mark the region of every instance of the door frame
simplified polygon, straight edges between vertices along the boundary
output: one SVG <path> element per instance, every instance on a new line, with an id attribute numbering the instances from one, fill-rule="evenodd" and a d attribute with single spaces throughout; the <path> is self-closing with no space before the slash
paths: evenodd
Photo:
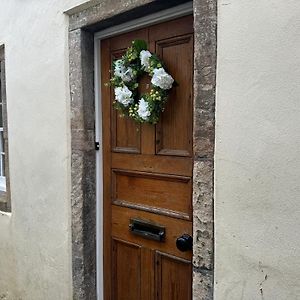
<path id="1" fill-rule="evenodd" d="M 148 26 L 188 15 L 193 13 L 193 6 L 192 2 L 187 2 L 187 3 L 180 5 L 155 13 L 114 26 L 95 33 L 94 36 L 94 69 L 95 102 L 95 142 L 102 146 L 102 131 L 103 127 L 102 116 L 101 81 L 101 40 L 110 37 Z M 102 300 L 104 296 L 103 294 L 104 288 L 104 279 L 103 256 L 104 258 L 103 247 L 104 238 L 103 229 L 103 223 L 104 219 L 103 212 L 103 153 L 101 147 L 99 152 L 97 150 L 96 157 L 96 235 L 96 265 L 97 287 L 97 299 Z"/>
<path id="2" fill-rule="evenodd" d="M 170 1 L 142 0 L 127 1 L 94 0 L 85 2 L 64 12 L 69 18 L 68 38 L 69 44 L 69 78 L 70 96 L 66 95 L 66 100 L 70 105 L 70 154 L 68 158 L 70 162 L 69 176 L 70 184 L 70 243 L 72 287 L 74 299 L 96 299 L 96 239 L 96 206 L 96 171 L 95 136 L 95 88 L 94 74 L 95 58 L 95 32 L 104 31 L 115 24 L 124 24 L 129 20 L 133 20 L 138 15 L 142 17 L 157 13 L 161 13 L 166 9 L 173 8 L 191 1 L 193 5 L 194 27 L 194 92 L 193 145 L 194 154 L 193 179 L 193 299 L 213 299 L 214 273 L 214 158 L 215 132 L 215 107 L 217 52 L 217 0 L 174 0 Z"/>

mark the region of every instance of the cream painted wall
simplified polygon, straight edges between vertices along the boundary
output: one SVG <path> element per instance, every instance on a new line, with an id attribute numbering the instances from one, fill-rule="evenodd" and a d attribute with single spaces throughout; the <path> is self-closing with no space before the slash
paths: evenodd
<path id="1" fill-rule="evenodd" d="M 215 206 L 216 253 L 215 300 L 289 300 L 300 299 L 300 200 L 300 33 L 300 0 L 219 0 L 218 35 L 217 113 L 216 117 Z M 49 299 L 71 299 L 70 186 L 70 152 L 67 30 L 67 17 L 62 14 L 64 10 L 83 2 L 79 0 L 8 1 L 0 0 L 0 42 L 6 45 L 7 88 L 12 200 L 12 215 L 0 213 L 0 299 L 44 300 Z"/>
<path id="2" fill-rule="evenodd" d="M 38 1 L 0 0 L 0 44 L 5 43 L 6 51 L 6 65 L 9 141 L 11 184 L 12 214 L 0 214 L 0 299 L 45 300 L 43 299 L 60 300 L 71 299 L 71 257 L 70 228 L 70 141 L 68 71 L 68 42 L 67 37 L 68 21 L 63 11 L 84 1 L 76 0 L 48 0 Z"/>
<path id="3" fill-rule="evenodd" d="M 218 16 L 218 62 L 217 81 L 215 179 L 215 265 L 216 269 L 215 284 L 215 300 L 293 300 L 300 299 L 300 0 L 220 0 Z"/>

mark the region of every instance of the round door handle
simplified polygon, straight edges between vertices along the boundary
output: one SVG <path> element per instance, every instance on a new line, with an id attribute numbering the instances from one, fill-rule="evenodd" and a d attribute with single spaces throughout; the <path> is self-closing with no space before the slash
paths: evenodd
<path id="1" fill-rule="evenodd" d="M 193 239 L 190 235 L 186 234 L 181 235 L 183 236 L 177 238 L 176 243 L 176 245 L 177 249 L 183 252 L 185 252 L 191 250 L 192 250 L 193 246 Z"/>

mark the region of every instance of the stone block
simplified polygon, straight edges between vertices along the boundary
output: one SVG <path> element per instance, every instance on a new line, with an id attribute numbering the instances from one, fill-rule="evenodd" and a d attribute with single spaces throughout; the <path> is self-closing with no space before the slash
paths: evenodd
<path id="1" fill-rule="evenodd" d="M 199 161 L 199 160 L 194 162 L 193 189 L 193 236 L 194 240 L 193 253 L 193 265 L 198 268 L 213 269 L 213 193 L 213 162 L 209 160 Z"/>
<path id="2" fill-rule="evenodd" d="M 213 275 L 212 271 L 201 270 L 194 268 L 193 277 L 193 300 L 212 300 L 213 298 Z"/>

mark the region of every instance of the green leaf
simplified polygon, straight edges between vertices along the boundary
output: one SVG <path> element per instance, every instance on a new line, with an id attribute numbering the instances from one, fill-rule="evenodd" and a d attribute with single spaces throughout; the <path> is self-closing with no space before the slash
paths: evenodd
<path id="1" fill-rule="evenodd" d="M 147 50 L 147 45 L 146 41 L 142 40 L 135 40 L 132 42 L 132 46 L 139 52 L 143 50 Z"/>

